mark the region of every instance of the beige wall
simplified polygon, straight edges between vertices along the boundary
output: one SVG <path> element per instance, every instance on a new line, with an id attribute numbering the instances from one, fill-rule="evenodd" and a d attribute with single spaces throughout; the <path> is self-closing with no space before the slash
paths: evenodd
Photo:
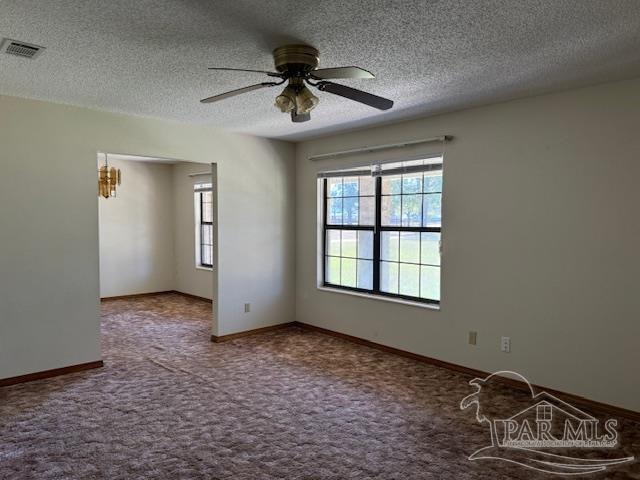
<path id="1" fill-rule="evenodd" d="M 212 129 L 10 97 L 0 96 L 0 162 L 7 179 L 0 191 L 0 361 L 0 378 L 93 361 L 100 358 L 98 301 L 99 291 L 98 202 L 96 194 L 96 152 L 104 151 L 218 164 L 219 192 L 219 315 L 214 318 L 212 332 L 219 335 L 293 320 L 294 297 L 294 184 L 295 178 L 294 149 L 291 144 L 248 136 L 225 133 Z M 244 302 L 252 302 L 252 313 L 244 314 Z"/>
<path id="2" fill-rule="evenodd" d="M 636 293 L 640 271 L 640 189 L 637 184 L 640 178 L 640 79 L 526 99 L 305 142 L 297 147 L 297 275 L 296 316 L 298 320 L 428 356 L 487 371 L 510 369 L 524 374 L 532 382 L 640 411 L 640 387 L 636 380 L 640 356 L 640 296 Z M 455 141 L 447 148 L 444 162 L 442 308 L 437 311 L 317 290 L 316 285 L 316 171 L 341 165 L 338 161 L 310 162 L 307 156 L 363 146 L 412 140 L 443 134 L 455 135 Z M 499 337 L 511 336 L 512 350 L 509 354 L 499 352 Z M 478 346 L 466 344 L 469 330 L 478 331 Z"/>
<path id="3" fill-rule="evenodd" d="M 100 278 L 100 297 L 108 297 L 171 290 L 175 289 L 175 262 L 174 237 L 175 231 L 173 219 L 174 204 L 173 185 L 173 165 L 138 161 L 109 160 L 109 164 L 121 169 L 125 180 L 118 189 L 116 198 L 99 198 Z M 104 155 L 99 155 L 98 162 L 103 165 Z"/>

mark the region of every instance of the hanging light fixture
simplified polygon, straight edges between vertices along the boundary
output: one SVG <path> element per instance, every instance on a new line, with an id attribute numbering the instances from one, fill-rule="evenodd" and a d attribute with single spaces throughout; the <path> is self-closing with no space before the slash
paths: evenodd
<path id="1" fill-rule="evenodd" d="M 306 86 L 302 86 L 297 95 L 296 98 L 297 113 L 302 115 L 307 114 L 317 106 L 319 102 L 319 100 Z"/>
<path id="2" fill-rule="evenodd" d="M 105 152 L 105 163 L 98 170 L 98 195 L 107 199 L 111 197 L 116 197 L 116 188 L 121 185 L 121 170 L 114 167 L 110 168 L 108 164 L 108 156 Z"/>
<path id="3" fill-rule="evenodd" d="M 292 85 L 288 85 L 283 91 L 276 99 L 275 105 L 282 111 L 280 112 L 287 113 L 293 111 L 296 107 L 296 98 L 297 94 L 296 90 Z"/>
<path id="4" fill-rule="evenodd" d="M 276 99 L 275 105 L 282 113 L 291 113 L 292 121 L 297 122 L 309 121 L 310 117 L 310 112 L 317 106 L 319 99 L 305 86 L 302 78 L 296 77 L 289 78 L 289 83 L 282 92 Z"/>

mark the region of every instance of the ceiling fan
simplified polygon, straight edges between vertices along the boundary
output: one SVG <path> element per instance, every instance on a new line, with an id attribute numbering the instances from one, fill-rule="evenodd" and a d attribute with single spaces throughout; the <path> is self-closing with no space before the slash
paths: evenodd
<path id="1" fill-rule="evenodd" d="M 318 104 L 319 100 L 306 85 L 382 110 L 389 110 L 393 105 L 393 101 L 350 87 L 328 81 L 330 79 L 370 79 L 375 77 L 371 72 L 356 66 L 317 69 L 319 61 L 319 53 L 317 49 L 306 45 L 286 45 L 275 49 L 273 53 L 276 72 L 249 69 L 214 67 L 208 70 L 218 70 L 263 73 L 278 80 L 260 83 L 202 99 L 200 103 L 211 103 L 259 89 L 277 86 L 289 82 L 282 92 L 276 97 L 275 104 L 283 113 L 290 113 L 293 122 L 304 122 L 310 120 L 310 113 Z"/>

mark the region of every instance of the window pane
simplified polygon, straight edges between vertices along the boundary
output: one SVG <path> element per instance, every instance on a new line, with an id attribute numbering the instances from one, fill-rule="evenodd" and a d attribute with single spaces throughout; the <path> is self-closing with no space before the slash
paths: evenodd
<path id="1" fill-rule="evenodd" d="M 374 225 L 375 221 L 375 197 L 359 197 L 359 216 L 360 214 L 359 223 L 361 225 Z"/>
<path id="2" fill-rule="evenodd" d="M 371 176 L 359 176 L 359 195 L 364 196 L 369 195 L 373 196 L 375 193 L 375 178 Z"/>
<path id="3" fill-rule="evenodd" d="M 381 234 L 381 260 L 398 261 L 399 259 L 399 232 L 392 232 L 383 231 Z"/>
<path id="4" fill-rule="evenodd" d="M 369 260 L 358 260 L 357 265 L 357 287 L 369 290 L 373 290 L 373 261 Z"/>
<path id="5" fill-rule="evenodd" d="M 343 196 L 347 197 L 348 196 L 359 196 L 359 177 L 343 177 Z"/>
<path id="6" fill-rule="evenodd" d="M 212 207 L 212 192 L 200 192 L 198 195 L 200 196 L 199 199 L 201 207 L 200 212 L 200 222 L 213 222 Z"/>
<path id="7" fill-rule="evenodd" d="M 399 293 L 403 295 L 419 297 L 420 289 L 420 265 L 404 264 L 400 263 L 400 272 Z"/>
<path id="8" fill-rule="evenodd" d="M 359 197 L 352 197 L 350 198 L 343 198 L 343 223 L 346 225 L 357 225 L 359 218 Z"/>
<path id="9" fill-rule="evenodd" d="M 401 208 L 402 198 L 399 194 L 393 196 L 386 196 L 382 197 L 381 211 L 381 224 L 385 226 L 401 226 Z"/>
<path id="10" fill-rule="evenodd" d="M 373 259 L 373 231 L 358 231 L 358 258 L 365 259 Z"/>
<path id="11" fill-rule="evenodd" d="M 343 191 L 342 182 L 342 178 L 327 178 L 327 197 L 341 197 Z"/>
<path id="12" fill-rule="evenodd" d="M 436 227 L 441 227 L 441 194 L 424 194 L 423 221 L 423 226 Z"/>
<path id="13" fill-rule="evenodd" d="M 421 271 L 420 296 L 427 299 L 439 301 L 440 299 L 440 267 L 422 266 Z"/>
<path id="14" fill-rule="evenodd" d="M 420 232 L 400 232 L 400 261 L 403 262 L 420 263 Z"/>
<path id="15" fill-rule="evenodd" d="M 329 199 L 327 203 L 328 212 L 327 213 L 327 220 L 329 224 L 340 225 L 342 224 L 342 204 L 343 200 L 340 198 L 335 199 Z"/>
<path id="16" fill-rule="evenodd" d="M 422 173 L 416 173 L 414 174 L 404 174 L 402 177 L 402 193 L 406 194 L 409 193 L 422 193 Z"/>
<path id="17" fill-rule="evenodd" d="M 385 292 L 392 293 L 398 293 L 398 263 L 392 263 L 382 261 L 380 268 L 380 290 Z"/>
<path id="18" fill-rule="evenodd" d="M 356 287 L 356 260 L 354 259 L 343 258 L 341 268 L 341 285 L 345 286 Z"/>
<path id="19" fill-rule="evenodd" d="M 340 258 L 336 257 L 326 257 L 326 270 L 325 274 L 326 282 L 338 285 L 340 284 Z"/>
<path id="20" fill-rule="evenodd" d="M 341 230 L 327 230 L 327 244 L 326 246 L 328 255 L 337 256 L 341 255 L 340 245 L 341 245 Z"/>
<path id="21" fill-rule="evenodd" d="M 201 238 L 200 240 L 201 244 L 206 244 L 211 245 L 212 243 L 212 229 L 213 229 L 212 225 L 201 225 Z"/>
<path id="22" fill-rule="evenodd" d="M 422 216 L 422 195 L 404 195 L 402 198 L 402 226 L 406 226 L 417 227 L 421 226 Z"/>
<path id="23" fill-rule="evenodd" d="M 442 191 L 442 172 L 436 173 L 424 173 L 423 190 L 426 193 L 436 193 Z"/>
<path id="24" fill-rule="evenodd" d="M 201 215 L 202 215 L 201 221 L 204 222 L 211 222 L 213 221 L 212 214 L 212 204 L 203 202 Z"/>
<path id="25" fill-rule="evenodd" d="M 201 256 L 202 254 L 201 263 L 204 265 L 212 265 L 212 251 L 210 247 L 204 246 L 202 249 Z"/>
<path id="26" fill-rule="evenodd" d="M 440 265 L 439 242 L 441 237 L 441 233 L 421 233 L 421 259 L 419 263 L 433 265 Z"/>
<path id="27" fill-rule="evenodd" d="M 342 230 L 342 242 L 341 257 L 349 257 L 353 258 L 357 257 L 357 231 L 349 230 Z"/>
<path id="28" fill-rule="evenodd" d="M 401 175 L 394 175 L 392 176 L 382 176 L 382 195 L 401 194 Z"/>

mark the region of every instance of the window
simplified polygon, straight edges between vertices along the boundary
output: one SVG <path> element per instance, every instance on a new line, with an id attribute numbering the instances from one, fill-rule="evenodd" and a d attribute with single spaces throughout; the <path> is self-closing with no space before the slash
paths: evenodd
<path id="1" fill-rule="evenodd" d="M 213 264 L 213 215 L 212 184 L 197 184 L 194 188 L 196 217 L 196 264 L 201 267 L 212 268 Z"/>
<path id="2" fill-rule="evenodd" d="M 374 294 L 436 304 L 440 302 L 440 257 L 442 178 L 442 158 L 383 165 L 377 169 L 322 173 L 321 185 L 324 205 L 323 238 L 323 285 Z"/>
<path id="3" fill-rule="evenodd" d="M 549 404 L 542 404 L 537 406 L 537 420 L 540 421 L 551 421 L 552 419 L 552 406 Z"/>

